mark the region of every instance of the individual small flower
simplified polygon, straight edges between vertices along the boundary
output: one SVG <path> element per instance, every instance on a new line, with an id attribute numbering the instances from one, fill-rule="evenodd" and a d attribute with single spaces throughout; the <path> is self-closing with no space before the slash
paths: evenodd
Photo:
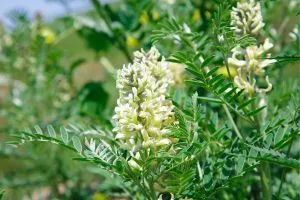
<path id="1" fill-rule="evenodd" d="M 116 113 L 113 118 L 116 125 L 114 129 L 116 133 L 116 139 L 120 141 L 123 147 L 134 152 L 138 151 L 141 148 L 168 146 L 172 141 L 172 139 L 167 137 L 168 131 L 167 126 L 174 123 L 174 107 L 171 101 L 167 99 L 168 92 L 168 87 L 172 82 L 172 78 L 171 73 L 168 67 L 168 63 L 163 59 L 159 61 L 160 54 L 156 48 L 153 46 L 149 52 L 145 52 L 142 50 L 134 53 L 134 60 L 133 64 L 129 64 L 118 71 L 117 80 L 117 88 L 119 91 L 119 97 L 115 111 Z"/>
<path id="2" fill-rule="evenodd" d="M 195 9 L 193 12 L 192 17 L 192 21 L 194 22 L 198 22 L 201 18 L 201 14 L 199 9 Z"/>
<path id="3" fill-rule="evenodd" d="M 224 35 L 218 35 L 218 40 L 220 43 L 224 42 L 225 38 L 224 40 Z"/>
<path id="4" fill-rule="evenodd" d="M 242 36 L 246 34 L 255 35 L 257 35 L 259 32 L 264 26 L 263 18 L 262 16 L 260 3 L 255 1 L 256 0 L 241 0 L 243 1 L 237 3 L 237 7 L 234 7 L 231 12 L 231 22 L 232 28 L 238 36 Z"/>
<path id="5" fill-rule="evenodd" d="M 92 200 L 107 200 L 108 198 L 103 194 L 99 192 L 97 192 L 92 196 Z"/>
<path id="6" fill-rule="evenodd" d="M 8 47 L 12 45 L 13 43 L 13 42 L 12 38 L 8 35 L 4 35 L 2 39 L 3 41 L 3 45 Z"/>
<path id="7" fill-rule="evenodd" d="M 204 14 L 207 19 L 210 19 L 212 16 L 211 12 L 207 11 L 206 10 Z"/>
<path id="8" fill-rule="evenodd" d="M 136 153 L 131 156 L 135 158 L 133 159 L 132 157 L 128 162 L 128 163 L 133 169 L 142 170 L 142 167 L 134 160 L 137 159 L 135 160 L 140 160 L 140 156 L 139 152 Z"/>
<path id="9" fill-rule="evenodd" d="M 256 91 L 255 90 L 256 79 L 249 80 L 247 76 L 248 75 L 243 74 L 241 68 L 240 68 L 236 71 L 238 71 L 238 76 L 237 74 L 234 78 L 234 82 L 237 87 L 241 89 L 244 89 L 246 93 L 251 94 L 252 94 Z"/>
<path id="10" fill-rule="evenodd" d="M 130 35 L 130 37 L 129 35 L 126 39 L 126 45 L 130 48 L 137 48 L 139 44 L 139 42 L 135 37 Z"/>
<path id="11" fill-rule="evenodd" d="M 139 19 L 139 21 L 142 25 L 146 25 L 149 21 L 149 17 L 146 11 L 143 11 Z"/>
<path id="12" fill-rule="evenodd" d="M 157 10 L 153 9 L 151 12 L 152 18 L 155 22 L 156 21 L 160 19 L 160 14 Z"/>
<path id="13" fill-rule="evenodd" d="M 44 38 L 46 44 L 53 44 L 56 40 L 56 35 L 51 29 L 47 28 L 42 28 L 39 32 L 40 36 Z"/>

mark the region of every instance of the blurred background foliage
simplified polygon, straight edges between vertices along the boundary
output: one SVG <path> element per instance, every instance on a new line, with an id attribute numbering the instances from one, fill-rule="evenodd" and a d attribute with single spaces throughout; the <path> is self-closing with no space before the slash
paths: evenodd
<path id="1" fill-rule="evenodd" d="M 60 125 L 75 124 L 79 121 L 87 125 L 92 125 L 112 126 L 109 122 L 116 102 L 117 94 L 115 87 L 115 76 L 116 70 L 132 60 L 132 51 L 142 48 L 149 49 L 152 43 L 150 35 L 164 19 L 176 18 L 178 22 L 187 24 L 192 29 L 203 33 L 208 29 L 213 14 L 222 0 L 211 1 L 193 0 L 129 0 L 101 3 L 97 0 L 88 1 L 91 8 L 82 12 L 70 11 L 70 0 L 51 0 L 65 9 L 67 13 L 50 21 L 44 19 L 43 12 L 36 12 L 32 18 L 24 9 L 7 11 L 6 19 L 10 25 L 0 24 L 0 178 L 0 187 L 5 191 L 5 199 L 92 199 L 97 200 L 117 198 L 121 199 L 129 195 L 125 185 L 115 177 L 111 177 L 107 172 L 84 163 L 72 161 L 73 154 L 57 146 L 49 144 L 45 145 L 33 143 L 17 149 L 4 144 L 8 137 L 36 124 L 44 127 L 48 124 Z M 275 44 L 274 50 L 278 56 L 299 56 L 299 16 L 295 15 L 297 8 L 294 1 L 263 0 L 263 6 L 266 24 L 264 35 L 272 38 Z M 287 66 L 279 63 L 272 70 L 279 74 L 281 81 L 300 78 L 300 67 L 292 63 Z M 157 45 L 164 55 L 168 55 L 172 50 L 173 44 L 167 41 L 163 41 Z M 286 181 L 292 181 L 293 174 L 289 174 Z"/>

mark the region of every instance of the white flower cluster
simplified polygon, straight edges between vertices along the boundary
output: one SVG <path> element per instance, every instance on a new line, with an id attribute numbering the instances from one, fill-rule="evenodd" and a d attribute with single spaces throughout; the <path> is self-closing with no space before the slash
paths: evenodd
<path id="1" fill-rule="evenodd" d="M 269 91 L 272 89 L 272 85 L 269 81 L 268 76 L 264 76 L 265 68 L 270 65 L 277 61 L 274 59 L 263 59 L 263 55 L 267 53 L 273 46 L 273 44 L 267 38 L 263 45 L 258 46 L 256 45 L 252 45 L 245 48 L 238 46 L 232 49 L 232 57 L 228 58 L 228 63 L 230 67 L 235 67 L 237 70 L 237 74 L 234 78 L 234 82 L 238 88 L 243 89 L 249 94 L 258 93 L 264 93 Z M 253 0 L 243 0 L 238 3 L 236 7 L 232 9 L 231 16 L 232 19 L 231 24 L 237 36 L 243 36 L 247 34 L 253 35 L 257 35 L 261 29 L 264 25 L 262 16 L 260 3 Z M 256 85 L 257 78 L 264 79 L 267 84 L 267 88 L 261 88 Z M 270 54 L 267 54 L 267 57 L 270 58 Z"/>
<path id="2" fill-rule="evenodd" d="M 242 0 L 242 2 L 238 2 L 236 7 L 233 8 L 231 12 L 231 24 L 233 29 L 236 33 L 237 35 L 241 36 L 247 34 L 253 35 L 257 35 L 261 29 L 264 25 L 262 16 L 260 3 L 255 1 L 256 0 Z"/>
<path id="3" fill-rule="evenodd" d="M 117 80 L 117 87 L 119 90 L 119 98 L 115 110 L 115 114 L 113 118 L 116 124 L 114 131 L 116 134 L 116 139 L 120 140 L 124 147 L 132 152 L 136 152 L 141 148 L 147 148 L 151 146 L 158 147 L 170 144 L 172 140 L 166 136 L 168 132 L 167 126 L 174 122 L 174 115 L 172 102 L 166 98 L 169 84 L 173 83 L 171 73 L 168 67 L 168 63 L 163 59 L 159 61 L 160 54 L 156 48 L 153 46 L 149 52 L 145 52 L 142 50 L 134 53 L 134 60 L 133 64 L 129 64 L 118 71 Z"/>
<path id="4" fill-rule="evenodd" d="M 252 45 L 247 47 L 246 49 L 242 49 L 241 47 L 237 47 L 232 50 L 232 57 L 227 60 L 229 65 L 237 68 L 237 74 L 234 78 L 235 84 L 241 89 L 245 89 L 246 92 L 251 94 L 255 92 L 267 92 L 272 89 L 272 85 L 269 81 L 268 75 L 265 77 L 268 87 L 263 89 L 256 86 L 256 81 L 255 76 L 259 77 L 263 77 L 265 72 L 264 68 L 276 62 L 276 59 L 262 59 L 262 55 L 271 49 L 273 45 L 267 38 L 263 45 L 257 46 Z"/>

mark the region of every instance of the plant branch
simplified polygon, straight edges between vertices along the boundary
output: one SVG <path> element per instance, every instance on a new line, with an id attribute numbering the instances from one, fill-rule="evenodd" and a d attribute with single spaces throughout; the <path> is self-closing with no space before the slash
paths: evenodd
<path id="1" fill-rule="evenodd" d="M 271 176 L 270 167 L 269 163 L 265 162 L 261 162 L 260 166 L 259 167 L 260 174 L 261 178 L 262 189 L 263 195 L 263 199 L 266 200 L 272 200 L 272 193 Z"/>
<path id="2" fill-rule="evenodd" d="M 227 104 L 222 104 L 223 107 L 225 111 L 227 116 L 231 123 L 235 132 L 237 135 L 239 139 L 243 140 L 243 138 L 236 125 L 228 108 L 226 105 Z"/>

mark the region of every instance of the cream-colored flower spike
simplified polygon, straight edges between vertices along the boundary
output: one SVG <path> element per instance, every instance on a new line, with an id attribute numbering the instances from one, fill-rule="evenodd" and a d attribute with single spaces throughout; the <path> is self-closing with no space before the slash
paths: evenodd
<path id="1" fill-rule="evenodd" d="M 255 35 L 257 35 L 264 25 L 263 18 L 261 12 L 261 7 L 260 3 L 255 0 L 241 0 L 243 1 L 237 3 L 237 7 L 234 7 L 231 12 L 231 24 L 233 29 L 236 33 L 238 36 L 242 36 L 246 34 Z"/>
<path id="2" fill-rule="evenodd" d="M 115 111 L 114 119 L 116 124 L 114 131 L 116 134 L 116 139 L 120 140 L 124 147 L 132 152 L 138 151 L 141 147 L 146 148 L 152 146 L 157 147 L 167 145 L 171 143 L 171 139 L 166 136 L 168 132 L 167 126 L 174 122 L 174 115 L 172 102 L 166 98 L 169 84 L 173 83 L 171 73 L 168 67 L 168 63 L 163 59 L 159 61 L 160 54 L 156 48 L 153 46 L 149 52 L 145 52 L 142 50 L 134 53 L 134 60 L 133 64 L 129 64 L 118 71 L 117 80 L 117 89 L 119 89 L 119 97 Z"/>
<path id="3" fill-rule="evenodd" d="M 269 51 L 273 46 L 267 38 L 262 46 L 249 46 L 245 49 L 237 47 L 232 50 L 232 57 L 228 59 L 228 64 L 233 67 L 236 67 L 238 72 L 234 79 L 235 84 L 241 89 L 245 89 L 245 91 L 249 93 L 260 92 L 267 92 L 271 90 L 272 86 L 269 81 L 268 77 L 265 77 L 266 82 L 268 85 L 268 87 L 263 89 L 256 87 L 256 81 L 255 76 L 259 77 L 263 77 L 265 72 L 264 68 L 276 62 L 276 59 L 262 59 L 262 55 Z"/>

